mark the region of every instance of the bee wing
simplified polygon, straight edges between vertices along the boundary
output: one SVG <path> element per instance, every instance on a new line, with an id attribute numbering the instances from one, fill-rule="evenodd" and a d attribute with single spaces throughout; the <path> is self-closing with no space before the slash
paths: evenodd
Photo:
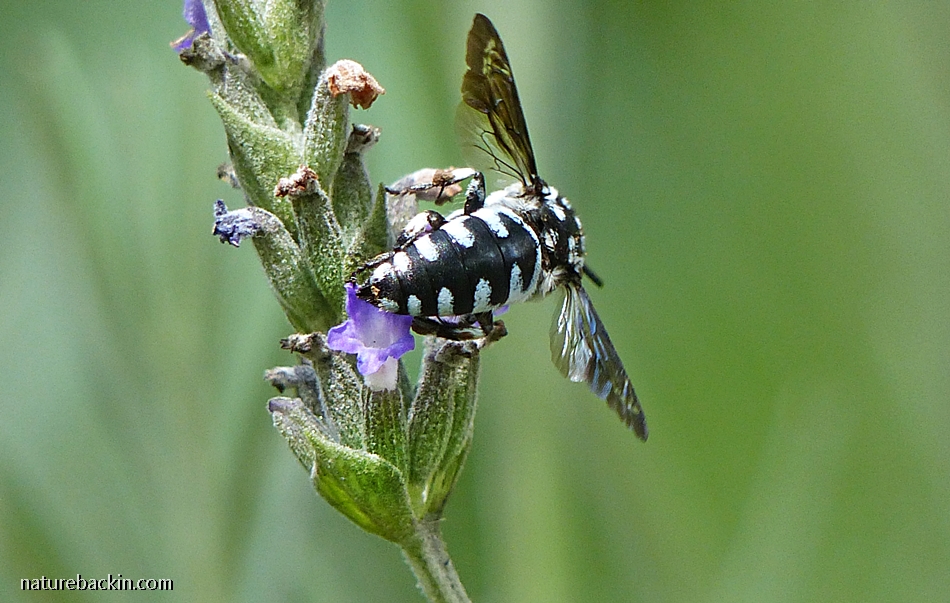
<path id="1" fill-rule="evenodd" d="M 462 102 L 457 113 L 457 125 L 466 154 L 479 155 L 472 164 L 477 168 L 489 158 L 488 169 L 521 182 L 525 188 L 540 188 L 534 154 L 508 58 L 498 33 L 489 19 L 481 14 L 476 14 L 467 42 L 466 62 L 468 67 L 462 82 Z"/>
<path id="2" fill-rule="evenodd" d="M 614 409 L 627 426 L 633 429 L 640 440 L 646 440 L 648 433 L 644 413 L 631 383 L 620 359 L 586 292 L 580 284 L 568 283 L 564 288 L 562 308 L 551 327 L 551 344 L 552 360 L 564 376 L 575 382 L 587 382 L 593 393 L 607 402 L 608 406 Z"/>

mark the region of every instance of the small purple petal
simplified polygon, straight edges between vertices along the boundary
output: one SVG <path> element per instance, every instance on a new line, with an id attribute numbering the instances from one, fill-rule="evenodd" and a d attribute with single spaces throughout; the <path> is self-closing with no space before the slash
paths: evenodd
<path id="1" fill-rule="evenodd" d="M 208 32 L 210 28 L 204 5 L 202 0 L 185 0 L 183 12 L 183 16 L 186 21 L 195 31 L 195 35 Z"/>
<path id="2" fill-rule="evenodd" d="M 191 47 L 194 41 L 197 36 L 210 31 L 210 27 L 202 0 L 184 0 L 183 16 L 185 20 L 193 29 L 182 37 L 171 43 L 174 50 L 180 54 Z"/>
<path id="3" fill-rule="evenodd" d="M 358 354 L 357 361 L 357 367 L 360 373 L 364 375 L 376 373 L 390 356 L 389 352 L 384 349 L 367 348 L 362 353 Z"/>
<path id="4" fill-rule="evenodd" d="M 172 47 L 178 54 L 182 54 L 186 50 L 190 48 L 193 44 L 195 33 L 193 30 L 175 41 L 171 42 Z"/>
<path id="5" fill-rule="evenodd" d="M 356 332 L 356 327 L 350 319 L 341 324 L 331 328 L 328 332 L 327 345 L 331 349 L 351 354 L 355 354 L 361 350 L 363 346 Z"/>
<path id="6" fill-rule="evenodd" d="M 397 359 L 414 348 L 415 342 L 410 331 L 413 317 L 388 313 L 357 297 L 355 285 L 349 282 L 346 286 L 347 297 L 346 301 L 347 321 L 330 329 L 327 338 L 327 346 L 331 349 L 357 355 L 357 368 L 362 375 L 369 375 L 377 372 L 389 358 Z"/>

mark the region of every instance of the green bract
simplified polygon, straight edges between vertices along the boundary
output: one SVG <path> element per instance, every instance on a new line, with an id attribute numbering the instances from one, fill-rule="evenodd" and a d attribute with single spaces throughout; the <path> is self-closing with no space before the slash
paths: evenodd
<path id="1" fill-rule="evenodd" d="M 327 349 L 322 334 L 316 333 L 287 339 L 284 346 L 295 350 L 310 362 L 298 366 L 273 369 L 266 376 L 280 389 L 294 389 L 298 398 L 272 398 L 269 407 L 277 427 L 287 439 L 299 461 L 309 470 L 316 489 L 335 507 L 360 526 L 400 545 L 415 536 L 416 524 L 438 520 L 471 443 L 475 406 L 475 390 L 479 352 L 476 344 L 431 340 L 424 356 L 424 374 L 414 394 L 403 377 L 400 388 L 375 392 L 365 387 L 346 355 Z"/>

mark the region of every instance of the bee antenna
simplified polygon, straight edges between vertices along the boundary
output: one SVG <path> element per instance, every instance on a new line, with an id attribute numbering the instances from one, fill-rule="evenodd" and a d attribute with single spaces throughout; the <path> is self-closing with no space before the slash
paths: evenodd
<path id="1" fill-rule="evenodd" d="M 597 287 L 603 287 L 604 283 L 602 279 L 592 270 L 585 264 L 582 269 L 583 274 L 589 278 Z"/>

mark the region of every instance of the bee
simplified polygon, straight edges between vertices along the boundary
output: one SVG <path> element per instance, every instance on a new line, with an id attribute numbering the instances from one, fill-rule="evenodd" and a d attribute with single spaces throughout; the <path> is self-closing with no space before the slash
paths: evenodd
<path id="1" fill-rule="evenodd" d="M 497 338 L 505 333 L 503 322 L 494 320 L 494 312 L 510 304 L 540 298 L 557 291 L 564 298 L 551 328 L 552 360 L 563 375 L 575 382 L 586 382 L 643 441 L 648 434 L 644 413 L 626 371 L 581 281 L 585 276 L 599 287 L 603 282 L 585 265 L 585 240 L 581 223 L 569 201 L 540 177 L 509 61 L 499 34 L 489 19 L 477 13 L 467 39 L 466 63 L 458 121 L 464 136 L 488 164 L 488 169 L 509 178 L 511 185 L 487 194 L 484 172 L 468 168 L 434 170 L 421 182 L 411 182 L 388 192 L 399 194 L 414 192 L 443 203 L 450 197 L 443 192 L 470 178 L 463 208 L 447 216 L 431 209 L 412 218 L 398 237 L 394 249 L 371 260 L 357 273 L 370 272 L 370 276 L 357 288 L 357 296 L 387 312 L 413 316 L 413 331 L 454 339 Z"/>

